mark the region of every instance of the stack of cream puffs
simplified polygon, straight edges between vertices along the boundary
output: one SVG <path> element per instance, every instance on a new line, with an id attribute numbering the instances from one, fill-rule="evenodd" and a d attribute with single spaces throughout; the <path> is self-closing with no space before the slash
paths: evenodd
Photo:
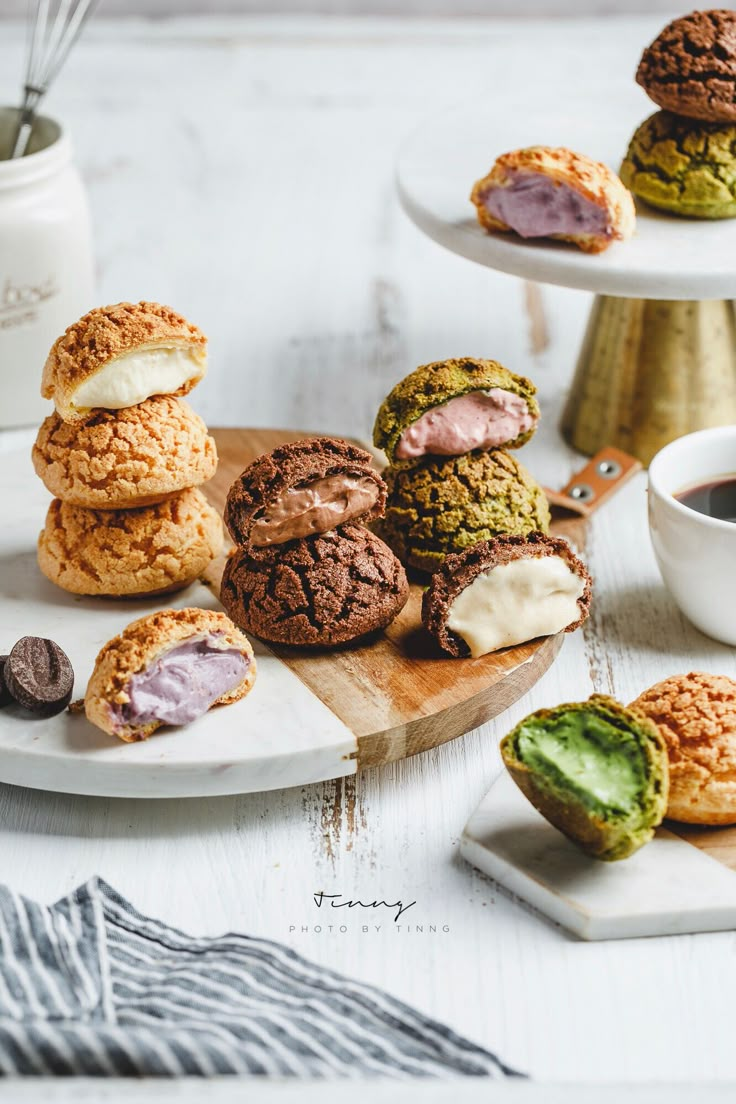
<path id="1" fill-rule="evenodd" d="M 182 398 L 205 376 L 207 361 L 206 335 L 171 308 L 149 301 L 96 308 L 69 327 L 51 348 L 43 373 L 41 393 L 54 402 L 55 410 L 41 425 L 32 453 L 35 470 L 54 497 L 38 542 L 38 562 L 46 578 L 74 594 L 123 597 L 171 592 L 191 584 L 222 549 L 223 533 L 220 518 L 197 488 L 213 476 L 218 462 L 215 444 L 204 423 Z"/>
<path id="2" fill-rule="evenodd" d="M 548 532 L 550 518 L 547 500 L 541 487 L 512 453 L 530 439 L 538 426 L 539 410 L 533 382 L 509 371 L 496 361 L 464 357 L 421 365 L 396 385 L 379 408 L 373 432 L 373 445 L 384 451 L 389 463 L 383 474 L 388 490 L 385 514 L 374 527 L 403 563 L 426 574 L 435 571 L 447 556 L 503 534 L 527 534 L 534 531 Z"/>

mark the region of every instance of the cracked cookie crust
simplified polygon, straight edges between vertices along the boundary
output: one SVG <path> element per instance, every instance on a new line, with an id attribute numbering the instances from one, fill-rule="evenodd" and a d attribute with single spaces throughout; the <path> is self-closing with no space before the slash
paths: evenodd
<path id="1" fill-rule="evenodd" d="M 269 642 L 304 647 L 334 647 L 386 627 L 402 609 L 408 599 L 408 585 L 404 569 L 388 547 L 376 536 L 362 526 L 348 524 L 321 535 L 296 541 L 273 550 L 261 559 L 253 560 L 246 551 L 236 550 L 226 564 L 221 587 L 221 600 L 229 616 L 241 628 Z"/>
<path id="2" fill-rule="evenodd" d="M 736 122 L 736 12 L 732 10 L 694 11 L 672 21 L 643 53 L 636 76 L 637 81 L 657 105 L 676 114 L 712 122 Z"/>
<path id="3" fill-rule="evenodd" d="M 634 194 L 652 206 L 681 216 L 709 219 L 736 218 L 736 124 L 696 122 L 661 110 L 644 121 L 633 135 L 621 169 L 621 178 Z"/>
<path id="4" fill-rule="evenodd" d="M 143 301 L 135 304 L 126 302 L 93 309 L 72 325 L 56 340 L 50 351 L 43 371 L 41 393 L 46 398 L 53 399 L 58 413 L 66 421 L 77 421 L 86 416 L 91 408 L 119 409 L 139 403 L 157 394 L 185 395 L 204 377 L 207 363 L 207 338 L 200 330 L 171 308 L 157 303 Z M 174 384 L 168 372 L 168 383 L 162 386 L 158 377 L 162 367 L 149 357 L 179 354 L 186 362 Z M 126 358 L 135 353 L 140 354 L 141 361 L 132 368 L 132 378 L 123 386 L 119 378 Z M 95 390 L 109 392 L 105 401 L 79 399 L 93 382 L 98 384 Z M 105 387 L 100 388 L 98 380 L 115 369 Z"/>
<path id="5" fill-rule="evenodd" d="M 296 491 L 316 486 L 324 481 L 342 477 L 363 481 L 372 491 L 373 504 L 344 520 L 352 522 L 365 521 L 382 515 L 386 492 L 385 483 L 373 466 L 372 457 L 368 452 L 343 440 L 329 437 L 315 437 L 285 444 L 254 460 L 233 483 L 228 494 L 224 514 L 225 523 L 234 542 L 240 546 L 249 548 L 251 555 L 259 556 L 265 549 L 254 542 L 254 527 Z"/>
<path id="6" fill-rule="evenodd" d="M 190 488 L 158 505 L 123 511 L 90 510 L 53 499 L 38 544 L 38 562 L 43 575 L 61 588 L 76 594 L 116 597 L 126 597 L 175 591 L 193 582 L 222 548 L 223 535 L 220 517 L 199 491 Z"/>
<path id="7" fill-rule="evenodd" d="M 697 672 L 684 675 L 676 675 L 659 682 L 642 693 L 631 706 L 655 723 L 666 744 L 669 760 L 670 787 L 667 816 L 682 823 L 713 825 L 736 824 L 736 682 L 726 676 Z"/>
<path id="8" fill-rule="evenodd" d="M 459 552 L 482 541 L 505 534 L 524 535 L 536 530 L 547 533 L 550 520 L 549 508 L 543 490 L 515 456 L 500 449 L 448 458 L 429 458 L 408 469 L 389 469 L 385 474 L 388 490 L 385 516 L 373 527 L 403 562 L 423 572 L 433 572 L 448 553 Z"/>
<path id="9" fill-rule="evenodd" d="M 46 418 L 39 430 L 32 454 L 35 471 L 52 494 L 70 504 L 89 508 L 112 509 L 134 508 L 161 502 L 184 489 L 200 485 L 214 475 L 217 465 L 216 446 L 204 423 L 184 401 L 167 396 L 147 400 L 139 405 L 116 412 L 97 411 L 75 424 L 66 423 L 55 413 Z"/>

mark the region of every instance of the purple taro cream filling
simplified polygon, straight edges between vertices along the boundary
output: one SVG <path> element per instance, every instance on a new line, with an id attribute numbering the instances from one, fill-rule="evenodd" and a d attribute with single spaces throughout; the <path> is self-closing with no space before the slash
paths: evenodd
<path id="1" fill-rule="evenodd" d="M 533 427 L 536 420 L 522 397 L 501 388 L 493 388 L 488 391 L 473 391 L 454 398 L 425 412 L 402 433 L 395 451 L 397 459 L 416 458 L 427 454 L 453 456 L 477 449 L 489 449 L 507 444 Z"/>
<path id="2" fill-rule="evenodd" d="M 542 173 L 514 172 L 509 174 L 511 184 L 491 189 L 484 200 L 489 213 L 504 222 L 523 238 L 543 237 L 556 234 L 577 235 L 613 236 L 607 211 L 566 185 L 557 183 Z"/>
<path id="3" fill-rule="evenodd" d="M 218 645 L 218 634 L 211 634 L 206 637 L 193 638 L 167 651 L 142 671 L 132 676 L 125 688 L 130 701 L 113 707 L 115 721 L 120 726 L 141 726 L 156 722 L 171 725 L 184 725 L 205 714 L 216 700 L 236 687 L 244 679 L 250 660 L 240 652 L 231 648 L 222 649 Z"/>

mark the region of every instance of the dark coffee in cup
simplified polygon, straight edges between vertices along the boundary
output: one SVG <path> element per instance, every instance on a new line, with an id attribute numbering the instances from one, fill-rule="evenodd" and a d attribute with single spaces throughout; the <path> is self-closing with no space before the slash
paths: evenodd
<path id="1" fill-rule="evenodd" d="M 728 474 L 715 477 L 675 492 L 674 496 L 676 500 L 698 513 L 721 520 L 736 523 L 736 474 Z"/>

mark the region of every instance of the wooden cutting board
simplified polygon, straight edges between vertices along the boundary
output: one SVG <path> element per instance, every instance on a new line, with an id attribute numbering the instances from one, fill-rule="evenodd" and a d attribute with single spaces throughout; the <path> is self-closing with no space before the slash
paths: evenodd
<path id="1" fill-rule="evenodd" d="M 561 646 L 562 636 L 547 638 L 478 659 L 456 660 L 443 656 L 421 629 L 420 613 L 422 584 L 413 580 L 408 604 L 390 628 L 367 644 L 324 652 L 272 647 L 272 651 L 356 735 L 358 769 L 408 757 L 455 738 L 504 711 L 531 688 L 552 663 Z M 214 429 L 220 460 L 216 477 L 203 489 L 215 506 L 222 511 L 229 486 L 252 459 L 286 441 L 299 439 L 311 434 L 275 429 Z M 715 830 L 667 823 L 668 830 L 730 869 L 736 870 L 736 827 Z M 583 552 L 585 543 L 585 521 L 575 518 L 553 521 L 553 532 L 568 538 Z M 208 582 L 219 592 L 224 556 L 208 571 Z"/>
<path id="2" fill-rule="evenodd" d="M 412 580 L 408 604 L 388 629 L 367 642 L 330 651 L 316 651 L 272 645 L 271 649 L 328 708 L 356 735 L 358 769 L 408 757 L 460 736 L 497 715 L 523 696 L 550 666 L 562 645 L 562 635 L 542 639 L 478 659 L 454 659 L 444 656 L 422 628 L 420 616 L 422 585 Z M 222 511 L 229 486 L 251 460 L 283 443 L 311 435 L 306 433 L 268 429 L 213 429 L 220 458 L 217 474 L 204 490 L 212 503 Z M 212 565 L 206 579 L 218 592 L 225 557 Z"/>

